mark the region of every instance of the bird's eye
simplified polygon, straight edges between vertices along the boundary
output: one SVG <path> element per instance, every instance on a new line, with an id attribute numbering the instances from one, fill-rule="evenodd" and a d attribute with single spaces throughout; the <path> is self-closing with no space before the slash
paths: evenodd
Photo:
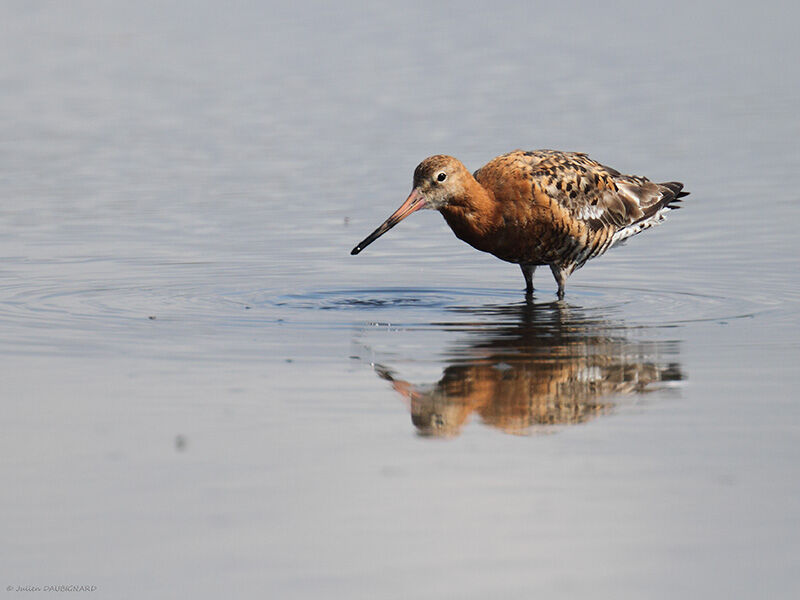
<path id="1" fill-rule="evenodd" d="M 447 176 L 445 172 L 439 172 L 437 176 L 437 181 L 442 182 L 446 179 Z"/>

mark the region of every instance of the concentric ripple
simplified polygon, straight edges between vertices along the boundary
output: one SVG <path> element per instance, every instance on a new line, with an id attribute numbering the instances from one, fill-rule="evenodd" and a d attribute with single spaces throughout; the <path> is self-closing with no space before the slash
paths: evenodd
<path id="1" fill-rule="evenodd" d="M 33 262 L 17 257 L 7 260 L 0 281 L 0 325 L 5 333 L 0 348 L 16 353 L 25 348 L 77 352 L 122 348 L 129 353 L 176 350 L 212 354 L 221 345 L 244 352 L 256 335 L 266 340 L 277 325 L 283 331 L 355 329 L 381 324 L 432 331 L 453 331 L 474 322 L 488 323 L 530 318 L 523 308 L 558 306 L 574 313 L 576 319 L 589 319 L 627 328 L 644 327 L 675 327 L 695 321 L 724 321 L 755 316 L 771 307 L 755 302 L 721 296 L 654 289 L 572 286 L 564 302 L 557 302 L 553 293 L 545 291 L 528 300 L 520 290 L 473 287 L 347 287 L 282 291 L 252 286 L 251 265 L 190 262 L 155 263 L 144 260 L 61 259 Z"/>
<path id="2" fill-rule="evenodd" d="M 516 313 L 520 305 L 548 306 L 555 305 L 580 309 L 583 313 L 606 319 L 611 317 L 624 318 L 627 326 L 652 327 L 678 326 L 684 323 L 703 321 L 729 321 L 735 319 L 753 317 L 769 308 L 744 300 L 715 295 L 653 289 L 586 287 L 574 286 L 564 301 L 558 302 L 553 294 L 541 293 L 528 300 L 521 291 L 512 289 L 492 290 L 476 288 L 387 288 L 341 289 L 282 295 L 271 301 L 275 307 L 286 311 L 301 313 L 308 310 L 339 311 L 349 314 L 361 312 L 367 321 L 380 317 L 392 317 L 403 322 L 416 321 L 427 324 L 445 324 L 455 316 L 467 314 L 484 318 L 501 318 Z M 353 319 L 342 317 L 349 322 Z"/>

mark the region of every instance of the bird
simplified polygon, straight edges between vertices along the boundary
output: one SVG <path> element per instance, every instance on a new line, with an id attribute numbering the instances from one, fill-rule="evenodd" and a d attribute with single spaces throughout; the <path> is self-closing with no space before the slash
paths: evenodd
<path id="1" fill-rule="evenodd" d="M 670 210 L 678 208 L 682 198 L 688 195 L 680 182 L 655 183 L 643 176 L 625 175 L 592 159 L 585 153 L 544 149 L 531 151 L 517 150 L 498 156 L 472 174 L 456 157 L 436 154 L 423 160 L 414 170 L 412 191 L 400 207 L 350 252 L 354 256 L 411 214 L 422 209 L 438 210 L 457 237 L 477 249 L 489 253 L 502 260 L 520 265 L 525 281 L 527 294 L 534 293 L 533 278 L 536 267 L 548 265 L 556 281 L 558 299 L 564 299 L 566 280 L 573 272 L 628 238 L 663 221 Z"/>

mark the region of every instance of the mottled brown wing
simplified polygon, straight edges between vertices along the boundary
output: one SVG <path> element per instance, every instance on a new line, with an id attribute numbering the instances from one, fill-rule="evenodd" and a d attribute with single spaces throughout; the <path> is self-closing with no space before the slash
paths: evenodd
<path id="1" fill-rule="evenodd" d="M 655 217 L 660 211 L 686 194 L 681 192 L 682 184 L 675 182 L 656 184 L 643 177 L 623 175 L 618 171 L 590 159 L 586 154 L 548 150 L 526 151 L 518 150 L 497 158 L 488 167 L 496 161 L 509 172 L 518 172 L 530 180 L 532 186 L 537 186 L 550 198 L 568 211 L 571 217 L 582 222 L 592 230 L 611 228 L 618 231 Z M 475 175 L 480 182 L 482 168 Z"/>

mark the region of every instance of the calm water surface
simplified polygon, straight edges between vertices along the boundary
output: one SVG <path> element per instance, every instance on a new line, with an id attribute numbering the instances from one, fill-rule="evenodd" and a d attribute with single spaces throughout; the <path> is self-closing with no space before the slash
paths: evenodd
<path id="1" fill-rule="evenodd" d="M 457 598 L 676 598 L 793 598 L 800 589 L 800 401 L 800 272 L 797 247 L 800 157 L 800 57 L 794 5 L 731 6 L 721 13 L 712 5 L 566 7 L 474 4 L 456 12 L 424 3 L 383 6 L 158 4 L 20 2 L 0 7 L 0 194 L 0 340 L 3 421 L 0 427 L 0 586 L 94 585 L 96 597 Z M 539 270 L 536 296 L 526 301 L 520 270 L 461 244 L 435 213 L 417 214 L 355 258 L 348 251 L 404 200 L 415 164 L 431 153 L 453 153 L 472 169 L 514 147 L 578 149 L 623 171 L 686 183 L 685 209 L 573 275 L 561 303 L 550 275 Z"/>

